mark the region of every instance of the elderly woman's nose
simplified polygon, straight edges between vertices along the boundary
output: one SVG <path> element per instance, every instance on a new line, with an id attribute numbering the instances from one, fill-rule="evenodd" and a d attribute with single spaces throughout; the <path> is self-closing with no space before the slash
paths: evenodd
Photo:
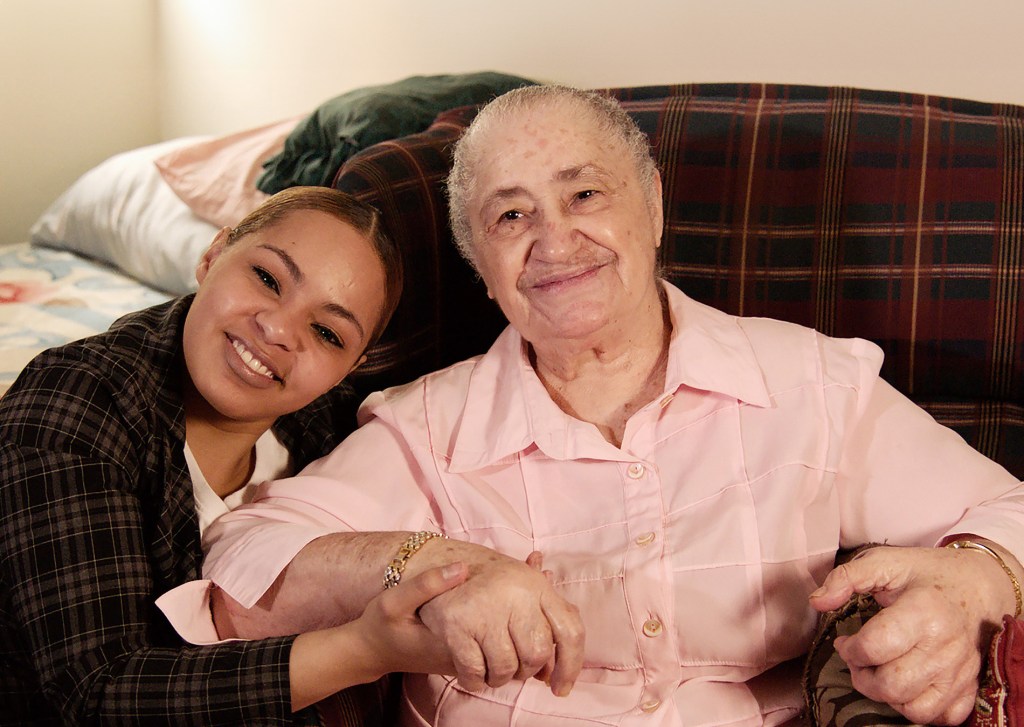
<path id="1" fill-rule="evenodd" d="M 562 214 L 546 216 L 539 228 L 538 235 L 533 250 L 533 256 L 552 262 L 556 262 L 562 259 L 570 257 L 575 253 L 579 246 L 579 234 L 570 216 Z"/>
<path id="2" fill-rule="evenodd" d="M 298 346 L 298 338 L 301 325 L 297 315 L 284 306 L 264 309 L 256 314 L 255 319 L 261 334 L 268 344 L 279 346 L 293 351 Z"/>

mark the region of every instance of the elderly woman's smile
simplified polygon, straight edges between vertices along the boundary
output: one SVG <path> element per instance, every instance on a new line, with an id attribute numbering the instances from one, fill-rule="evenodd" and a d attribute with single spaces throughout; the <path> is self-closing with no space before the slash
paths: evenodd
<path id="1" fill-rule="evenodd" d="M 594 283 L 599 274 L 615 262 L 614 256 L 605 251 L 598 250 L 606 254 L 587 256 L 591 259 L 567 265 L 528 265 L 519 280 L 518 287 L 521 292 L 532 294 L 554 294 L 572 291 L 575 287 L 588 283 Z"/>

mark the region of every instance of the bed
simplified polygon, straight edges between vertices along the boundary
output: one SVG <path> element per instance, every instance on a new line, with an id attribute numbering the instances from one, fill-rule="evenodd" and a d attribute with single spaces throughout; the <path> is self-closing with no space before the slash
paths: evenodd
<path id="1" fill-rule="evenodd" d="M 127 312 L 156 304 L 168 298 L 169 293 L 148 286 L 110 266 L 104 265 L 69 251 L 36 246 L 25 242 L 0 248 L 0 394 L 6 391 L 24 365 L 42 350 L 105 330 L 113 320 Z"/>

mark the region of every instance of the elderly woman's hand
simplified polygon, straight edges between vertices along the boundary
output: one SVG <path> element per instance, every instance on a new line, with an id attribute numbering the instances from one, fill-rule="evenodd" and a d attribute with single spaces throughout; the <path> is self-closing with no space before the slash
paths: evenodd
<path id="1" fill-rule="evenodd" d="M 975 701 L 982 654 L 1004 613 L 1013 613 L 1015 602 L 1010 580 L 994 558 L 979 551 L 955 551 L 951 549 L 876 547 L 831 572 L 820 589 L 810 596 L 812 605 L 821 612 L 840 607 L 853 593 L 872 594 L 883 610 L 865 624 L 856 635 L 836 638 L 835 648 L 850 668 L 853 686 L 868 698 L 888 703 L 916 724 L 958 725 L 968 717 Z"/>
<path id="2" fill-rule="evenodd" d="M 526 564 L 482 547 L 471 553 L 466 543 L 434 541 L 435 549 L 455 546 L 460 560 L 469 566 L 469 579 L 459 587 L 436 597 L 420 609 L 421 619 L 431 630 L 443 637 L 451 653 L 460 684 L 469 691 L 499 686 L 512 679 L 545 678 L 556 695 L 568 695 L 582 668 L 584 631 L 578 609 L 555 592 L 535 555 Z"/>

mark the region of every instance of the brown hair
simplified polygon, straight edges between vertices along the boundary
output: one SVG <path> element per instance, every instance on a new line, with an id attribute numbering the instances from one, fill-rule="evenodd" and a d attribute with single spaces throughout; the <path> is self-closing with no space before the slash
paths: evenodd
<path id="1" fill-rule="evenodd" d="M 380 213 L 373 207 L 341 191 L 326 187 L 308 186 L 299 186 L 286 189 L 272 196 L 238 223 L 231 232 L 225 244 L 230 245 L 245 236 L 260 231 L 280 222 L 291 213 L 304 210 L 320 211 L 352 227 L 370 242 L 380 262 L 385 277 L 385 297 L 378 322 L 367 339 L 367 348 L 378 340 L 398 305 L 402 293 L 404 278 L 403 266 L 400 251 L 383 230 Z"/>

